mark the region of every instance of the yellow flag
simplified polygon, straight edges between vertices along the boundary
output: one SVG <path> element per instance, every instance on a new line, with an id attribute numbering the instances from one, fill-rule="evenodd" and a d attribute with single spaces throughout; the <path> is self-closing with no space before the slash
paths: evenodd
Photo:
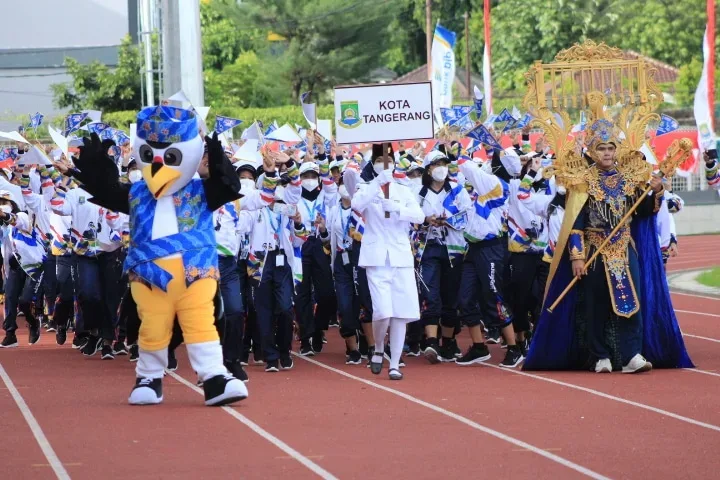
<path id="1" fill-rule="evenodd" d="M 286 38 L 280 35 L 273 32 L 269 32 L 267 38 L 268 41 L 283 41 L 287 40 Z"/>

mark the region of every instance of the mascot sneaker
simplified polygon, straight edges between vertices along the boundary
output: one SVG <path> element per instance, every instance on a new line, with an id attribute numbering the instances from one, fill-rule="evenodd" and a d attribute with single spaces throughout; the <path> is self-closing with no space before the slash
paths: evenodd
<path id="1" fill-rule="evenodd" d="M 131 405 L 152 405 L 161 403 L 163 401 L 162 388 L 162 379 L 159 378 L 155 379 L 140 377 L 136 379 L 136 383 L 128 400 Z"/>
<path id="2" fill-rule="evenodd" d="M 636 354 L 629 362 L 627 365 L 622 367 L 622 373 L 640 373 L 650 371 L 652 368 L 652 364 L 645 359 L 642 355 Z"/>
<path id="3" fill-rule="evenodd" d="M 248 397 L 248 391 L 245 383 L 228 374 L 224 375 L 218 375 L 208 379 L 203 382 L 203 387 L 205 395 L 205 406 L 221 406 L 226 405 L 240 401 Z"/>

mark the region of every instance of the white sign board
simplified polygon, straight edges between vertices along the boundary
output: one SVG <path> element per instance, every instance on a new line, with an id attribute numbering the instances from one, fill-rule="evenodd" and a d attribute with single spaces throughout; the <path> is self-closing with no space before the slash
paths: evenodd
<path id="1" fill-rule="evenodd" d="M 336 140 L 338 144 L 373 143 L 423 139 L 431 139 L 434 135 L 434 127 L 431 82 L 406 84 L 387 84 L 341 87 L 335 87 L 335 114 Z"/>

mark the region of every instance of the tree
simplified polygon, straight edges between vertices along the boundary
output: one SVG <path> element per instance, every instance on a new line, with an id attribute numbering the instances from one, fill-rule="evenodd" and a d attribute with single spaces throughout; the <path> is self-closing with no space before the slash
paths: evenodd
<path id="1" fill-rule="evenodd" d="M 225 65 L 232 64 L 242 52 L 253 51 L 262 48 L 266 42 L 261 30 L 237 23 L 234 18 L 228 16 L 227 12 L 235 9 L 235 4 L 228 0 L 214 0 L 200 3 L 200 14 L 201 18 L 203 62 L 204 69 L 222 70 Z"/>
<path id="2" fill-rule="evenodd" d="M 129 35 L 123 39 L 119 49 L 118 65 L 113 69 L 96 61 L 88 65 L 82 65 L 74 58 L 66 57 L 65 64 L 68 74 L 73 78 L 70 82 L 51 85 L 55 105 L 59 108 L 65 108 L 69 107 L 75 110 L 86 109 L 94 109 L 103 111 L 136 110 L 141 104 L 140 72 L 143 62 L 137 45 L 132 44 Z"/>

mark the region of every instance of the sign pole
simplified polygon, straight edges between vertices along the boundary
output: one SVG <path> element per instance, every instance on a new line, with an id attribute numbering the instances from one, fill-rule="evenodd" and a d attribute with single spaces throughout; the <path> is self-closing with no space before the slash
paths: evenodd
<path id="1" fill-rule="evenodd" d="M 384 141 L 383 146 L 383 154 L 382 158 L 383 160 L 384 170 L 387 170 L 389 166 L 389 155 L 388 157 L 389 143 Z M 389 184 L 386 184 L 382 187 L 385 199 L 389 199 Z M 385 211 L 385 218 L 390 218 L 390 213 Z"/>

